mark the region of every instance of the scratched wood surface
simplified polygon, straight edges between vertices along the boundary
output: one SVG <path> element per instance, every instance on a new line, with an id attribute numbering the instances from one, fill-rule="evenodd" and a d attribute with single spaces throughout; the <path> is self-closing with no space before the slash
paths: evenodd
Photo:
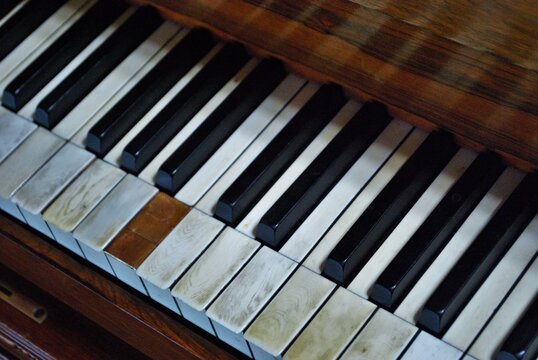
<path id="1" fill-rule="evenodd" d="M 188 213 L 190 208 L 166 194 L 159 192 L 140 212 L 116 237 L 106 249 L 106 252 L 121 260 L 136 269 L 142 262 Z"/>
<path id="2" fill-rule="evenodd" d="M 203 0 L 130 0 L 136 3 L 148 3 L 159 8 L 164 15 L 188 26 L 204 26 L 225 39 L 240 41 L 259 54 L 274 56 L 285 61 L 291 69 L 316 80 L 340 83 L 352 94 L 363 100 L 374 98 L 387 104 L 394 115 L 426 127 L 441 127 L 455 134 L 460 142 L 479 148 L 484 146 L 503 154 L 513 163 L 527 169 L 538 165 L 538 41 L 538 7 L 533 0 L 483 0 L 472 2 L 461 0 L 400 1 L 396 0 L 273 0 L 229 0 L 225 1 Z"/>

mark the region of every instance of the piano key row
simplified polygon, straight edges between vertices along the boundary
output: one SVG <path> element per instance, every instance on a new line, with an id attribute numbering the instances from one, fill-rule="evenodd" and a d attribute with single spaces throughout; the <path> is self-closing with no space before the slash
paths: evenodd
<path id="1" fill-rule="evenodd" d="M 312 348 L 323 327 L 334 329 L 341 325 L 331 319 L 315 320 L 332 311 L 328 304 L 344 290 L 309 271 L 321 272 L 321 264 L 334 258 L 332 248 L 367 243 L 371 253 L 359 250 L 342 252 L 346 259 L 363 258 L 359 266 L 350 266 L 348 280 L 350 290 L 366 297 L 377 278 L 421 223 L 427 230 L 428 214 L 440 203 L 467 201 L 454 211 L 480 210 L 492 214 L 518 183 L 522 175 L 508 169 L 479 204 L 475 205 L 502 170 L 492 159 L 459 150 L 436 134 L 425 140 L 425 134 L 396 120 L 387 124 L 382 111 L 369 104 L 356 115 L 359 105 L 348 102 L 332 87 L 319 88 L 296 77 L 278 78 L 259 79 L 274 65 L 249 61 L 238 47 L 211 46 L 209 38 L 201 32 L 182 30 L 166 23 L 153 34 L 140 35 L 137 50 L 124 51 L 119 63 L 97 72 L 104 80 L 85 97 L 86 90 L 75 89 L 80 105 L 60 105 L 72 109 L 53 131 L 80 145 L 112 120 L 128 122 L 112 129 L 116 160 L 112 161 L 155 185 L 163 164 L 177 165 L 177 157 L 188 156 L 184 149 L 194 149 L 193 177 L 167 189 L 196 207 L 190 211 L 162 194 L 153 197 L 158 190 L 97 159 L 88 153 L 6 112 L 1 118 L 3 158 L 18 148 L 1 166 L 7 179 L 2 206 L 48 235 L 176 311 L 248 353 L 251 347 L 257 356 L 282 354 L 287 348 L 290 357 L 317 351 Z M 474 303 L 470 301 L 443 339 L 465 351 L 495 309 L 536 254 L 536 229 L 532 224 L 517 238 L 536 211 L 531 202 L 519 199 L 527 205 L 499 236 L 512 247 L 494 270 L 506 276 L 499 287 L 495 271 L 488 278 L 494 284 L 474 296 L 490 300 L 491 306 L 472 324 L 474 335 L 459 340 Z M 343 356 L 353 357 L 359 352 L 374 353 L 380 349 L 370 340 L 381 332 L 394 341 L 393 356 L 398 356 L 418 329 L 366 303 L 371 311 L 354 325 L 358 330 L 374 311 L 375 315 Z M 91 51 L 77 57 L 61 73 L 56 66 L 56 77 L 40 90 L 32 87 L 34 98 L 25 100 L 35 108 L 59 84 L 69 84 L 70 71 L 81 68 Z M 200 42 L 201 50 L 171 77 L 168 62 L 189 46 L 188 41 Z M 87 47 L 93 51 L 108 43 L 117 44 L 122 23 L 117 21 Z M 419 256 L 427 265 L 447 242 L 466 216 L 454 220 L 438 215 L 444 221 L 453 221 L 429 257 Z M 123 148 L 136 148 L 137 138 L 140 149 L 150 149 L 141 167 L 125 165 Z M 81 8 L 62 36 L 42 47 L 43 52 L 68 38 L 69 28 L 91 16 L 90 3 Z M 494 168 L 482 187 L 472 186 L 475 179 L 464 171 L 472 164 L 474 168 Z M 405 355 L 426 351 L 430 336 L 422 331 Z M 477 193 L 473 199 L 450 188 L 460 178 L 471 177 L 465 190 Z M 374 225 L 368 236 L 355 240 L 354 225 L 362 222 Z M 351 332 L 333 341 L 338 356 L 356 333 Z M 252 240 L 259 223 L 266 227 L 260 239 L 292 260 Z M 438 169 L 424 165 L 434 147 L 447 155 L 434 158 Z M 406 189 L 400 180 L 422 178 L 422 188 Z M 21 58 L 19 70 L 40 66 L 37 55 L 31 61 Z M 287 320 L 268 337 L 268 327 L 285 313 Z M 323 307 L 290 348 L 291 342 L 319 308 Z M 259 99 L 244 107 L 239 99 L 251 94 Z M 381 211 L 377 203 L 386 204 L 389 216 L 376 221 Z M 440 352 L 459 354 L 456 350 L 439 341 Z M 395 311 L 405 319 L 405 303 L 415 288 Z M 237 123 L 224 132 L 218 127 L 224 120 Z M 145 93 L 154 80 L 159 82 L 153 97 Z M 193 105 L 182 129 L 175 124 Z M 88 147 L 109 162 L 105 153 L 88 142 Z M 481 237 L 497 236 L 499 225 L 492 224 L 493 236 L 483 230 Z M 396 202 L 398 209 L 388 202 L 399 194 L 408 200 Z M 413 324 L 421 309 L 407 310 Z M 163 226 L 156 238 L 150 237 L 152 226 Z M 213 75 L 221 75 L 221 82 L 206 84 Z M 165 225 L 169 212 L 181 214 Z M 458 292 L 453 303 L 468 301 Z M 70 1 L 57 12 L 65 11 L 77 2 Z M 483 204 L 489 194 L 497 204 Z M 206 215 L 216 215 L 233 229 Z M 133 127 L 127 140 L 121 138 L 129 127 Z M 134 17 L 130 8 L 121 20 Z M 377 126 L 361 124 L 376 118 Z M 362 138 L 355 135 L 358 128 L 366 133 Z M 531 191 L 536 180 L 526 180 Z M 421 308 L 429 297 L 422 294 Z M 242 59 L 233 69 L 233 58 Z M 137 16 L 153 16 L 140 10 Z M 484 278 L 473 274 L 474 283 Z M 482 262 L 486 274 L 492 269 Z M 170 176 L 177 166 L 168 166 Z M 274 300 L 256 317 L 273 296 Z M 27 108 L 26 117 L 35 111 Z M 387 305 L 373 295 L 374 301 Z"/>

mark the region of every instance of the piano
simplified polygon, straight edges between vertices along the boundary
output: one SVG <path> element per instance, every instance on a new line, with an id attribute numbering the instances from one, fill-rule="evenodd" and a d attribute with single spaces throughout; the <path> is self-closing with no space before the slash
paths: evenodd
<path id="1" fill-rule="evenodd" d="M 110 358 L 132 357 L 130 350 L 151 358 L 356 359 L 537 359 L 538 349 L 538 125 L 536 41 L 538 28 L 538 7 L 530 1 L 500 1 L 479 3 L 357 0 L 311 1 L 210 1 L 2 0 L 0 7 L 0 262 L 2 284 L 14 276 L 34 286 L 105 331 L 111 343 L 126 343 L 129 350 L 104 348 Z M 18 357 L 65 357 L 68 352 L 48 353 L 46 318 L 37 328 L 38 337 L 3 314 L 0 318 L 0 349 Z M 81 340 L 74 336 L 67 347 L 76 347 Z M 2 300 L 12 293 L 1 286 Z"/>

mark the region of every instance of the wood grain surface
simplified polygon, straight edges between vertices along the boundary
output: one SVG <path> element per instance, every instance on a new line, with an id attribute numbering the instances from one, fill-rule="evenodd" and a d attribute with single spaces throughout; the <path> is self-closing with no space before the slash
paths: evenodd
<path id="1" fill-rule="evenodd" d="M 392 114 L 427 128 L 440 127 L 455 134 L 459 142 L 478 148 L 484 146 L 500 153 L 513 163 L 527 169 L 538 166 L 538 41 L 538 7 L 533 0 L 483 0 L 472 2 L 461 0 L 398 1 L 394 0 L 273 0 L 231 0 L 225 1 L 203 0 L 131 0 L 131 2 L 155 5 L 166 16 L 182 24 L 208 28 L 221 37 L 242 42 L 259 55 L 280 58 L 291 69 L 315 80 L 336 82 L 361 100 L 375 98 L 388 105 Z"/>
<path id="2" fill-rule="evenodd" d="M 115 238 L 106 249 L 106 252 L 121 260 L 136 269 L 142 262 L 188 213 L 190 208 L 166 194 L 159 192 L 140 212 Z"/>

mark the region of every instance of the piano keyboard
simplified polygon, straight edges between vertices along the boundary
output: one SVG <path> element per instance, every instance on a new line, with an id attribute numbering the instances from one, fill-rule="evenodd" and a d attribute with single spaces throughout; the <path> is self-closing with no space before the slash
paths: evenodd
<path id="1" fill-rule="evenodd" d="M 505 167 L 495 155 L 458 148 L 447 133 L 428 133 L 389 116 L 381 103 L 360 104 L 347 98 L 336 86 L 316 84 L 288 73 L 278 61 L 252 58 L 239 44 L 220 44 L 205 30 L 183 28 L 163 20 L 151 9 L 134 9 L 117 1 L 69 0 L 13 0 L 0 4 L 0 83 L 3 107 L 0 111 L 0 208 L 246 355 L 256 359 L 284 358 L 289 359 L 535 359 L 538 352 L 538 176 Z"/>

